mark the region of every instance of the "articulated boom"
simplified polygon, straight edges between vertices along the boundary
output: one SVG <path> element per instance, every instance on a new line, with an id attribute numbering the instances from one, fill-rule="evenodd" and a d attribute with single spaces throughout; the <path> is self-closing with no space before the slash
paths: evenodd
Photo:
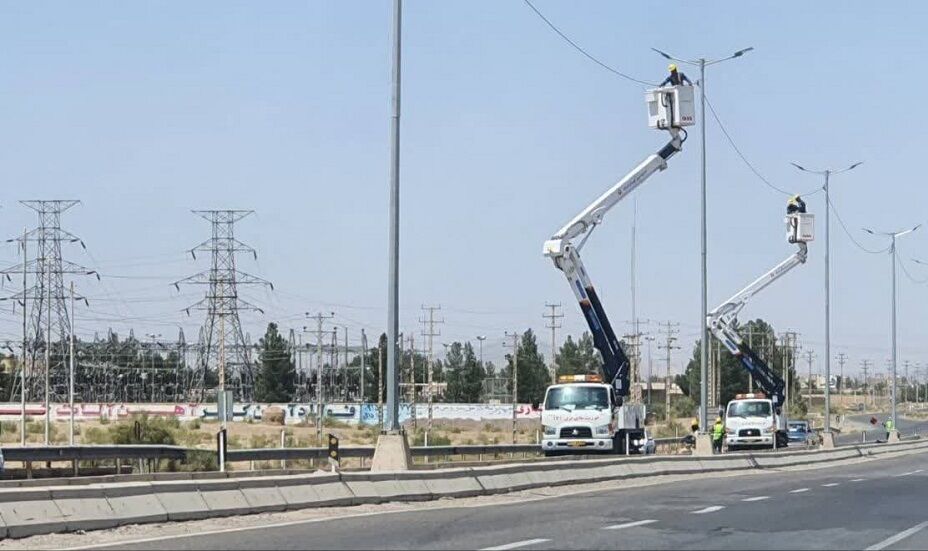
<path id="1" fill-rule="evenodd" d="M 738 314 L 748 301 L 779 278 L 807 260 L 807 242 L 812 240 L 812 231 L 813 215 L 804 213 L 795 213 L 787 216 L 788 240 L 792 243 L 796 243 L 800 249 L 712 311 L 707 317 L 707 326 L 716 338 L 741 362 L 743 366 L 752 376 L 755 384 L 767 394 L 778 408 L 784 404 L 786 383 L 776 372 L 769 368 L 744 341 L 736 329 Z"/>
<path id="2" fill-rule="evenodd" d="M 621 346 L 580 257 L 579 252 L 591 232 L 603 219 L 606 213 L 653 174 L 666 168 L 668 159 L 681 149 L 686 133 L 679 127 L 690 124 L 681 122 L 681 117 L 673 112 L 674 101 L 681 87 L 669 87 L 649 92 L 652 98 L 657 98 L 661 109 L 668 110 L 667 115 L 672 124 L 655 126 L 667 130 L 671 135 L 671 140 L 656 153 L 652 154 L 557 232 L 544 245 L 544 254 L 552 259 L 556 267 L 564 273 L 579 303 L 590 329 L 595 346 L 602 356 L 604 376 L 615 389 L 618 401 L 629 394 L 629 361 Z M 573 239 L 584 236 L 578 245 L 573 245 Z"/>

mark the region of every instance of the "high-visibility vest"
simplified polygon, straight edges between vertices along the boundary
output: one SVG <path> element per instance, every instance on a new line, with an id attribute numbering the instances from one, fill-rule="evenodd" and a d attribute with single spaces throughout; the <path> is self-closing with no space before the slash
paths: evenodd
<path id="1" fill-rule="evenodd" d="M 722 439 L 724 432 L 724 425 L 721 423 L 716 423 L 713 428 L 713 435 L 714 439 Z"/>

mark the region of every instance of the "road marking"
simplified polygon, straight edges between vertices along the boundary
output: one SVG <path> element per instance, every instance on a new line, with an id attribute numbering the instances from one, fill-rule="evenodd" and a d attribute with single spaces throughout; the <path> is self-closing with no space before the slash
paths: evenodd
<path id="1" fill-rule="evenodd" d="M 856 478 L 858 479 L 853 479 L 849 482 L 859 482 L 864 481 L 867 479 L 860 478 Z"/>
<path id="2" fill-rule="evenodd" d="M 765 500 L 769 499 L 769 496 L 754 496 L 756 497 L 751 497 L 742 499 L 743 502 L 753 502 Z"/>
<path id="3" fill-rule="evenodd" d="M 550 541 L 549 539 L 542 539 L 538 539 L 524 540 L 503 545 L 484 548 L 480 551 L 502 551 L 524 547 Z"/>
<path id="4" fill-rule="evenodd" d="M 882 541 L 867 548 L 866 551 L 879 551 L 900 541 L 922 530 L 928 525 L 928 521 L 925 521 Z"/>
<path id="5" fill-rule="evenodd" d="M 608 530 L 618 530 L 633 527 L 645 525 L 653 523 L 658 522 L 657 520 L 650 519 L 652 520 L 643 520 L 637 521 L 614 525 L 604 527 L 601 529 Z"/>
<path id="6" fill-rule="evenodd" d="M 708 506 L 710 507 L 690 512 L 693 514 L 705 514 L 715 512 L 721 510 L 725 508 L 724 506 Z"/>
<path id="7" fill-rule="evenodd" d="M 839 483 L 827 483 L 820 486 L 825 487 L 834 487 L 839 485 Z"/>
<path id="8" fill-rule="evenodd" d="M 801 488 L 799 489 L 798 489 L 790 491 L 790 493 L 796 494 L 797 493 L 801 493 L 809 491 L 809 488 Z"/>
<path id="9" fill-rule="evenodd" d="M 901 477 L 919 473 L 923 471 L 921 468 L 917 470 L 896 475 L 894 476 L 896 477 Z"/>

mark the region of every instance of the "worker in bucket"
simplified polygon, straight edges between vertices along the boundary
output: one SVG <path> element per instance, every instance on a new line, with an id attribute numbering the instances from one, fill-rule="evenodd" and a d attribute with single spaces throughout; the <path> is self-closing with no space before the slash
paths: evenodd
<path id="1" fill-rule="evenodd" d="M 722 448 L 725 431 L 724 428 L 724 424 L 721 417 L 718 416 L 712 429 L 712 437 L 713 451 L 717 453 L 722 453 Z"/>
<path id="2" fill-rule="evenodd" d="M 678 72 L 676 64 L 672 63 L 667 67 L 671 74 L 659 85 L 662 87 L 668 84 L 672 86 L 677 86 L 685 83 L 692 86 L 692 82 L 682 72 Z"/>
<path id="3" fill-rule="evenodd" d="M 806 213 L 806 204 L 798 194 L 790 197 L 787 203 L 787 214 L 802 213 Z"/>

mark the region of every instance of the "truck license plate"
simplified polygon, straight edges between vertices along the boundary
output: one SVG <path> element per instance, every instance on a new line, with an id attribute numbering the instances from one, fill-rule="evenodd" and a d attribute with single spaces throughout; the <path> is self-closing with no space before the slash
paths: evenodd
<path id="1" fill-rule="evenodd" d="M 578 441 L 574 440 L 576 441 L 569 441 L 568 444 L 569 447 L 584 447 L 587 443 L 583 441 Z"/>

